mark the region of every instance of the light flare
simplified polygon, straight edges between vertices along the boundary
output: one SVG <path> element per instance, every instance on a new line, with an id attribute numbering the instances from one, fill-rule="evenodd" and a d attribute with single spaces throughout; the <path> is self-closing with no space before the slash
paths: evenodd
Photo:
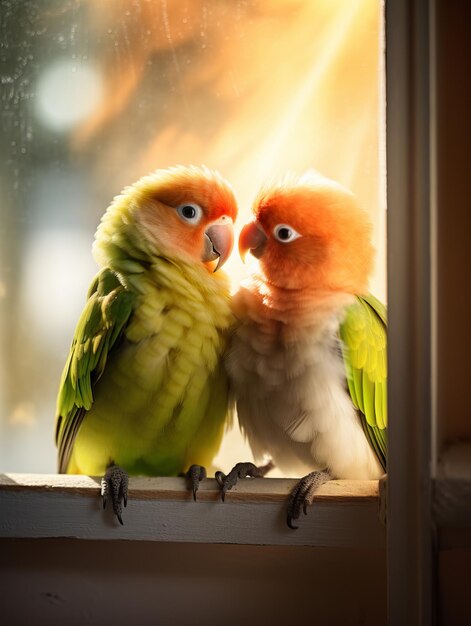
<path id="1" fill-rule="evenodd" d="M 75 149 L 94 161 L 97 180 L 113 180 L 118 188 L 152 170 L 176 164 L 204 164 L 221 172 L 234 186 L 240 209 L 235 236 L 251 218 L 251 205 L 263 181 L 292 171 L 299 174 L 313 168 L 351 189 L 372 218 L 378 255 L 372 283 L 374 293 L 384 301 L 386 288 L 385 176 L 384 159 L 384 43 L 383 0 L 275 0 L 265 3 L 252 1 L 235 3 L 201 0 L 182 0 L 178 2 L 141 2 L 136 12 L 134 0 L 88 1 L 90 36 L 102 39 L 101 75 L 106 77 L 102 102 L 74 135 Z M 231 275 L 234 289 L 253 267 L 254 258 L 245 267 L 235 252 L 223 268 Z M 225 468 L 241 458 L 240 450 L 229 437 L 218 456 Z M 93 150 L 95 139 L 100 150 Z"/>

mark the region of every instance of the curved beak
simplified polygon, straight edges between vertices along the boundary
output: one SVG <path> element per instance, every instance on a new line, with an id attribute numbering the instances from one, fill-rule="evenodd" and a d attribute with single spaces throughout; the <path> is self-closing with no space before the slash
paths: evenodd
<path id="1" fill-rule="evenodd" d="M 223 223 L 217 223 L 212 225 L 205 231 L 204 240 L 204 249 L 202 257 L 203 262 L 212 261 L 218 259 L 218 262 L 213 271 L 216 272 L 226 261 L 229 257 L 233 248 L 234 240 L 234 233 L 232 221 L 229 220 Z"/>
<path id="2" fill-rule="evenodd" d="M 261 227 L 257 222 L 252 222 L 244 226 L 240 234 L 238 243 L 239 253 L 243 263 L 249 250 L 253 256 L 258 259 L 263 255 L 267 241 L 267 237 Z"/>

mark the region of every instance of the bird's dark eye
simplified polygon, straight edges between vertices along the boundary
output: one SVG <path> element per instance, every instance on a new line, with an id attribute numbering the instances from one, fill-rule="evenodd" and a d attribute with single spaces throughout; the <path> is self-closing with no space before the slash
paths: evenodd
<path id="1" fill-rule="evenodd" d="M 197 224 L 200 220 L 203 214 L 201 207 L 195 203 L 185 203 L 177 207 L 177 212 L 180 218 L 186 222 L 193 224 Z"/>
<path id="2" fill-rule="evenodd" d="M 275 237 L 279 242 L 283 243 L 287 243 L 293 241 L 301 236 L 297 231 L 288 225 L 284 224 L 278 224 L 274 229 L 273 233 Z"/>
<path id="3" fill-rule="evenodd" d="M 182 214 L 185 218 L 189 219 L 193 219 L 196 215 L 196 208 L 190 205 L 186 206 L 182 207 Z"/>
<path id="4" fill-rule="evenodd" d="M 292 237 L 292 232 L 289 228 L 285 227 L 284 228 L 280 228 L 277 233 L 279 239 L 282 240 L 288 240 Z"/>

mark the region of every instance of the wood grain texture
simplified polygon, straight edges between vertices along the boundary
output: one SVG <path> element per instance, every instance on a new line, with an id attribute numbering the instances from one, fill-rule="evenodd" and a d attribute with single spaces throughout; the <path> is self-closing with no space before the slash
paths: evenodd
<path id="1" fill-rule="evenodd" d="M 0 474 L 0 490 L 31 490 L 62 492 L 76 494 L 91 495 L 100 489 L 100 478 L 81 475 L 41 474 Z M 242 481 L 225 496 L 227 501 L 281 502 L 285 500 L 297 482 L 297 479 L 266 478 L 262 479 L 251 479 Z M 191 495 L 183 478 L 171 477 L 131 477 L 129 483 L 129 496 L 144 499 L 162 499 L 191 500 Z M 315 497 L 315 501 L 330 500 L 338 500 L 342 502 L 362 500 L 376 501 L 378 497 L 378 481 L 360 481 L 334 480 L 326 483 L 320 487 Z M 205 501 L 214 501 L 220 499 L 220 491 L 214 479 L 204 479 L 200 485 L 198 500 Z"/>
<path id="2" fill-rule="evenodd" d="M 130 483 L 130 500 L 123 516 L 125 526 L 120 526 L 109 509 L 103 511 L 99 491 L 99 479 L 84 476 L 4 474 L 0 476 L 0 537 L 18 538 L 39 537 L 72 537 L 88 539 L 119 539 L 176 542 L 327 546 L 334 547 L 384 547 L 385 529 L 378 517 L 379 502 L 377 481 L 332 481 L 321 488 L 307 515 L 299 519 L 299 530 L 293 531 L 286 527 L 285 501 L 296 481 L 291 479 L 253 479 L 244 481 L 228 494 L 224 505 L 220 500 L 215 481 L 211 479 L 203 480 L 196 504 L 186 488 L 184 478 L 131 478 Z"/>

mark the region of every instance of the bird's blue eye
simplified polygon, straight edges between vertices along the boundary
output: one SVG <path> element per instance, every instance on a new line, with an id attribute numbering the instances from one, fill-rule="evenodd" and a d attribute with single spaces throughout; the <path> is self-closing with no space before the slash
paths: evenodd
<path id="1" fill-rule="evenodd" d="M 203 214 L 201 207 L 195 203 L 185 203 L 178 206 L 176 209 L 179 216 L 183 221 L 193 224 L 198 224 Z"/>
<path id="2" fill-rule="evenodd" d="M 301 236 L 295 229 L 288 225 L 284 224 L 279 224 L 274 228 L 273 233 L 275 237 L 279 242 L 284 243 L 288 243 L 295 240 Z"/>

